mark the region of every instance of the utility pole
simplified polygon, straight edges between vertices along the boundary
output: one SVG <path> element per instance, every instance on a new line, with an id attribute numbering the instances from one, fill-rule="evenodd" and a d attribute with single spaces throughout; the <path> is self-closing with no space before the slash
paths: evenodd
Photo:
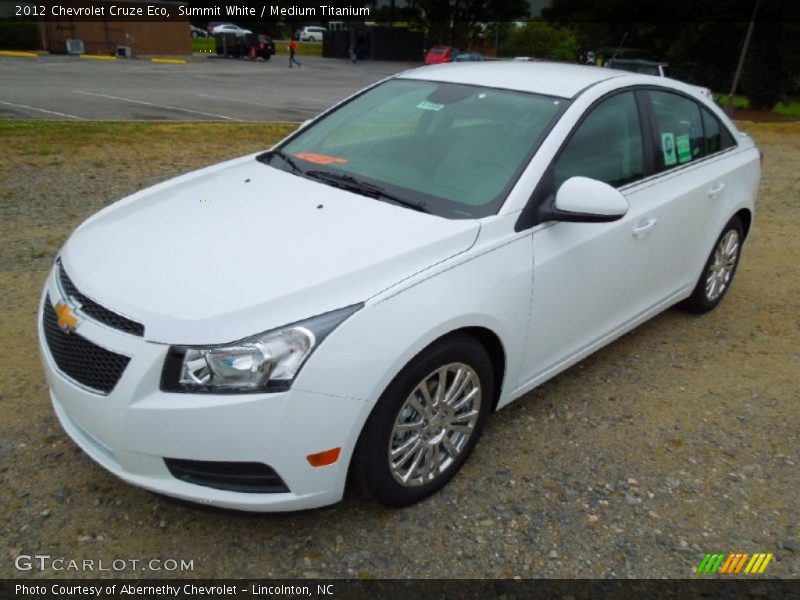
<path id="1" fill-rule="evenodd" d="M 724 110 L 731 117 L 734 113 L 734 100 L 746 55 L 749 47 L 754 27 L 756 14 L 761 0 L 756 0 L 751 18 L 748 27 L 737 66 L 734 77 L 727 104 Z"/>

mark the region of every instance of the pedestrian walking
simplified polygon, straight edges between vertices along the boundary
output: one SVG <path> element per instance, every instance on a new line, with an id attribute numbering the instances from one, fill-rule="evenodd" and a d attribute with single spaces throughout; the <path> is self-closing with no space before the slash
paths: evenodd
<path id="1" fill-rule="evenodd" d="M 289 51 L 289 63 L 288 67 L 292 68 L 295 63 L 299 69 L 301 67 L 301 63 L 297 60 L 295 56 L 298 48 L 298 45 L 295 37 L 293 36 L 290 40 L 288 47 Z"/>

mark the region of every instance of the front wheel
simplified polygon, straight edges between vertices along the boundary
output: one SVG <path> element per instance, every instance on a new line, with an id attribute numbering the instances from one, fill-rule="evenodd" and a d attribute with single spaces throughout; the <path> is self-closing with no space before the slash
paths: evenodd
<path id="1" fill-rule="evenodd" d="M 382 504 L 397 507 L 407 506 L 428 497 L 443 487 L 462 467 L 478 441 L 493 401 L 494 375 L 491 362 L 483 346 L 470 336 L 458 334 L 437 342 L 409 363 L 387 388 L 369 418 L 359 441 L 354 459 L 354 477 L 363 491 Z"/>
<path id="2" fill-rule="evenodd" d="M 713 250 L 707 260 L 702 273 L 691 296 L 685 301 L 684 306 L 690 311 L 698 314 L 707 312 L 715 308 L 721 301 L 729 289 L 738 266 L 744 234 L 744 228 L 741 219 L 735 215 L 726 225 L 717 240 Z"/>

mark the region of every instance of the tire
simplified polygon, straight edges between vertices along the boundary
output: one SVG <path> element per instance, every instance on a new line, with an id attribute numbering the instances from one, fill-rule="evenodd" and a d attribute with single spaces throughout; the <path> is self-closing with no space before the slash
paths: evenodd
<path id="1" fill-rule="evenodd" d="M 711 252 L 705 264 L 701 275 L 690 297 L 684 301 L 683 306 L 686 310 L 696 314 L 702 314 L 714 309 L 722 300 L 730 288 L 739 263 L 744 237 L 744 229 L 742 221 L 738 216 L 734 216 L 726 225 L 717 239 Z"/>
<path id="2" fill-rule="evenodd" d="M 493 403 L 494 375 L 491 361 L 485 349 L 477 340 L 465 334 L 456 334 L 436 342 L 411 361 L 392 381 L 374 408 L 360 436 L 353 459 L 353 479 L 366 495 L 387 506 L 402 507 L 418 502 L 439 490 L 460 470 L 477 443 Z M 443 372 L 445 399 L 438 393 Z M 446 397 L 455 391 L 453 399 Z M 396 460 L 391 459 L 394 450 Z"/>

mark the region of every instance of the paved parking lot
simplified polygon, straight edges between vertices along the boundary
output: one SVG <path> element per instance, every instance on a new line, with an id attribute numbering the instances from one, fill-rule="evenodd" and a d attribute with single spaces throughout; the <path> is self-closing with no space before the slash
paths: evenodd
<path id="1" fill-rule="evenodd" d="M 286 56 L 277 56 L 268 61 L 207 58 L 196 58 L 186 64 L 163 64 L 142 60 L 95 61 L 65 56 L 44 56 L 37 59 L 0 58 L 0 119 L 141 120 L 276 121 L 304 121 L 367 85 L 413 66 L 409 63 L 363 62 L 353 65 L 344 60 L 301 57 L 302 68 L 287 69 Z"/>

